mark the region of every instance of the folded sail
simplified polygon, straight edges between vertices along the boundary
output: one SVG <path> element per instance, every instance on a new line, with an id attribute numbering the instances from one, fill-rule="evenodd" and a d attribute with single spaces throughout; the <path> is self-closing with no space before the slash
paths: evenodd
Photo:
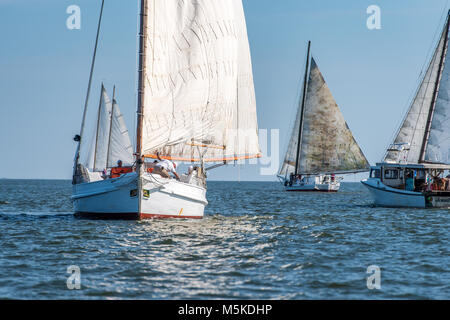
<path id="1" fill-rule="evenodd" d="M 369 170 L 369 163 L 356 142 L 341 113 L 314 59 L 312 59 L 306 93 L 306 99 L 304 107 L 303 124 L 303 129 L 301 134 L 299 156 L 299 166 L 298 173 L 305 174 L 332 173 L 348 173 Z M 300 110 L 293 130 L 285 160 L 280 172 L 283 175 L 295 172 L 295 164 L 297 152 Z"/>
<path id="2" fill-rule="evenodd" d="M 256 106 L 250 52 L 244 14 L 241 0 L 156 0 L 148 2 L 147 14 L 149 27 L 147 31 L 144 91 L 142 143 L 142 153 L 149 157 L 154 157 L 157 151 L 161 156 L 183 161 L 222 161 L 258 157 L 260 153 L 258 141 Z"/>
<path id="3" fill-rule="evenodd" d="M 394 141 L 395 144 L 409 144 L 409 150 L 406 156 L 406 162 L 414 164 L 420 162 L 422 148 L 426 134 L 427 120 L 433 106 L 433 94 L 436 88 L 439 76 L 441 58 L 444 53 L 446 40 L 446 32 L 443 32 L 436 49 L 414 99 L 406 115 Z M 431 148 L 427 155 L 428 158 L 434 158 L 444 156 L 436 151 L 436 143 L 439 143 L 439 124 L 436 122 L 430 141 Z M 399 154 L 391 149 L 385 154 L 384 162 L 397 162 Z M 443 113 L 446 107 L 441 105 L 437 113 Z M 441 96 L 441 101 L 446 99 L 443 92 Z M 437 121 L 443 121 L 439 117 L 437 114 Z"/>
<path id="4" fill-rule="evenodd" d="M 109 167 L 116 166 L 118 160 L 122 160 L 124 166 L 133 164 L 133 150 L 127 129 L 119 108 L 116 102 L 112 103 L 104 87 L 102 86 L 101 98 L 99 106 L 97 122 L 91 142 L 91 147 L 87 159 L 86 167 L 95 171 L 101 171 Z"/>

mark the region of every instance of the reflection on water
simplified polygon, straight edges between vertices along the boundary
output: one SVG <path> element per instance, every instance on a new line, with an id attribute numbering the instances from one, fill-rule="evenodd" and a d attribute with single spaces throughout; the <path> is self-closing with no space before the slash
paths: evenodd
<path id="1" fill-rule="evenodd" d="M 36 181 L 2 180 L 0 184 L 0 246 L 0 298 L 67 299 L 178 299 L 182 298 L 203 299 L 225 298 L 284 299 L 450 298 L 448 241 L 449 219 L 448 210 L 420 210 L 381 208 L 373 207 L 367 191 L 359 183 L 343 184 L 340 192 L 335 194 L 301 193 L 285 193 L 278 183 L 235 182 L 210 182 L 208 186 L 208 205 L 204 220 L 175 220 L 113 221 L 79 219 L 73 217 L 70 199 L 71 186 L 69 181 Z M 369 290 L 366 285 L 367 267 L 374 264 L 381 267 L 382 290 Z M 70 264 L 81 267 L 81 290 L 67 290 L 67 268 Z"/>

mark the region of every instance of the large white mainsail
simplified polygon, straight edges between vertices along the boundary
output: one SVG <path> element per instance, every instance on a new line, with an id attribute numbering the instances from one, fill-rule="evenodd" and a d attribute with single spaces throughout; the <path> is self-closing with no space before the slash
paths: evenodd
<path id="1" fill-rule="evenodd" d="M 100 102 L 98 112 L 96 125 L 91 143 L 91 147 L 87 158 L 86 167 L 94 171 L 102 171 L 103 169 L 112 167 L 116 165 L 118 160 L 122 160 L 124 166 L 133 165 L 133 149 L 129 135 L 122 115 L 116 101 L 111 102 L 106 90 L 102 85 Z"/>
<path id="2" fill-rule="evenodd" d="M 306 93 L 306 97 L 303 114 L 303 122 L 301 136 L 299 134 L 302 111 L 300 106 L 291 136 L 290 141 L 284 162 L 280 171 L 280 175 L 288 175 L 292 173 L 308 174 L 331 173 L 348 173 L 369 170 L 368 162 L 355 140 L 316 63 L 312 57 Z M 297 152 L 299 135 L 300 137 L 300 150 Z M 296 160 L 298 164 L 298 169 L 295 173 Z"/>
<path id="3" fill-rule="evenodd" d="M 145 72 L 143 84 L 145 97 L 143 107 L 142 148 L 138 153 L 154 158 L 157 151 L 164 158 L 185 161 L 228 161 L 256 157 L 260 155 L 258 136 L 256 108 L 250 53 L 244 14 L 241 0 L 157 0 L 147 2 L 148 29 L 146 31 L 146 57 L 143 68 Z"/>
<path id="4" fill-rule="evenodd" d="M 426 134 L 426 130 L 428 118 L 434 103 L 433 98 L 438 82 L 442 55 L 444 54 L 447 34 L 444 30 L 438 44 L 427 70 L 418 89 L 415 97 L 402 123 L 394 140 L 394 144 L 409 144 L 409 150 L 405 160 L 408 163 L 419 163 L 421 160 L 421 152 Z M 398 152 L 391 149 L 385 154 L 384 162 L 396 162 L 398 157 Z M 435 129 L 430 139 L 431 145 L 435 145 L 440 140 L 435 138 L 437 138 L 439 125 L 435 124 Z M 436 151 L 430 151 L 427 156 L 431 158 L 437 157 Z M 442 112 L 442 110 L 437 111 Z"/>

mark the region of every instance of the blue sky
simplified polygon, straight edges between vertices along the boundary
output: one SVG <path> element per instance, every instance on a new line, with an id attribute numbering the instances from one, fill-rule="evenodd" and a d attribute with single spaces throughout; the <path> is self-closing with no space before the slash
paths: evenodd
<path id="1" fill-rule="evenodd" d="M 298 102 L 308 39 L 312 41 L 312 53 L 328 84 L 351 130 L 371 164 L 380 160 L 406 110 L 418 83 L 420 73 L 431 53 L 443 24 L 449 0 L 345 0 L 341 1 L 325 0 L 308 1 L 304 0 L 243 0 L 251 50 L 260 129 L 280 129 L 280 161 L 284 154 L 292 118 Z M 0 178 L 29 178 L 70 179 L 75 146 L 72 138 L 79 130 L 101 0 L 0 0 L 0 153 L 1 157 Z M 90 110 L 94 110 L 97 106 L 101 80 L 111 92 L 113 84 L 117 85 L 117 97 L 130 131 L 134 132 L 136 102 L 136 41 L 138 6 L 138 0 L 106 0 L 104 16 L 91 97 Z M 214 180 L 275 180 L 274 176 L 260 175 L 260 165 L 248 165 L 236 167 L 232 165 L 212 171 L 209 177 Z M 370 30 L 366 27 L 367 7 L 374 4 L 381 8 L 381 30 Z M 81 8 L 81 30 L 66 29 L 67 7 L 74 4 Z M 364 175 L 351 175 L 346 180 L 355 182 Z"/>

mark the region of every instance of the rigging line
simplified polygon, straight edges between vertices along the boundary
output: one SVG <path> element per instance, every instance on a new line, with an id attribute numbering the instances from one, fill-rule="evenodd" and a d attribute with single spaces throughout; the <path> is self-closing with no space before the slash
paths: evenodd
<path id="1" fill-rule="evenodd" d="M 439 41 L 436 47 L 436 50 L 429 64 L 430 68 L 431 66 L 431 62 L 436 58 L 437 60 L 437 51 L 439 48 L 442 36 L 442 34 L 440 39 L 439 37 Z M 435 86 L 436 89 L 436 87 L 440 78 L 440 73 L 441 61 L 437 69 L 438 75 Z M 411 142 L 413 141 L 417 131 L 416 129 L 418 124 L 419 116 L 418 117 L 414 128 L 413 135 Z M 445 54 L 446 48 L 445 48 L 447 40 L 445 38 L 444 41 L 441 56 L 441 60 L 443 56 Z M 430 106 L 428 110 L 428 115 L 427 120 L 431 113 L 431 110 L 429 109 L 433 108 L 434 102 L 432 97 L 431 105 Z M 432 75 L 431 71 L 426 87 L 427 92 L 430 85 L 430 80 Z M 421 114 L 424 106 L 425 99 L 422 100 L 422 101 L 420 110 L 419 115 Z M 426 123 L 425 131 L 424 135 L 426 135 L 427 125 Z M 447 36 L 448 31 L 445 31 L 445 36 Z M 424 145 L 424 141 L 422 138 L 422 145 Z M 446 21 L 447 30 L 448 29 L 448 25 Z M 421 153 L 418 157 L 422 157 Z M 425 79 L 425 75 L 424 75 L 424 81 Z M 419 152 L 422 153 L 422 150 Z M 434 65 L 433 68 L 435 67 Z"/>
<path id="2" fill-rule="evenodd" d="M 89 78 L 87 91 L 85 101 L 80 132 L 76 153 L 74 164 L 73 175 L 73 183 L 75 183 L 74 178 L 76 174 L 79 161 L 81 144 L 83 137 L 85 123 L 87 110 L 92 82 L 92 78 L 94 70 L 95 63 L 99 37 L 104 6 L 104 0 L 102 2 L 100 13 L 97 30 L 96 38 L 91 66 Z"/>
<path id="3" fill-rule="evenodd" d="M 298 77 L 297 89 L 296 94 L 293 102 L 292 103 L 291 111 L 289 117 L 290 120 L 289 129 L 285 134 L 285 140 L 283 148 L 285 151 L 285 156 L 283 160 L 283 164 L 280 169 L 280 174 L 284 166 L 287 161 L 286 160 L 287 154 L 291 145 L 292 139 L 294 135 L 294 131 L 299 109 L 299 102 L 301 98 L 302 90 L 302 84 L 303 76 Z M 305 68 L 305 63 L 302 63 L 301 68 L 302 72 Z M 286 172 L 287 174 L 288 169 L 287 167 Z"/>
<path id="4" fill-rule="evenodd" d="M 412 101 L 406 106 L 408 107 L 400 123 L 397 128 L 398 128 L 395 133 L 390 139 L 391 143 L 386 147 L 385 158 L 389 152 L 388 150 L 390 144 L 395 143 L 396 138 L 400 132 L 403 126 L 403 124 L 407 118 L 410 110 L 419 93 L 423 83 L 426 82 L 425 93 L 427 92 L 430 84 L 430 80 L 432 73 L 431 71 L 428 79 L 426 78 L 427 74 L 429 68 L 432 68 L 432 63 L 434 59 L 435 55 L 433 55 L 431 59 L 428 63 L 428 68 L 424 74 L 424 70 L 421 71 L 419 77 L 419 81 L 417 85 L 412 98 L 407 99 Z M 416 133 L 417 126 L 423 109 L 425 100 L 425 95 L 420 104 L 420 110 L 419 110 L 413 131 L 413 135 L 410 139 L 411 144 L 410 145 L 410 149 L 412 146 L 412 142 Z M 436 52 L 439 47 L 440 41 L 439 41 L 435 49 Z"/>

